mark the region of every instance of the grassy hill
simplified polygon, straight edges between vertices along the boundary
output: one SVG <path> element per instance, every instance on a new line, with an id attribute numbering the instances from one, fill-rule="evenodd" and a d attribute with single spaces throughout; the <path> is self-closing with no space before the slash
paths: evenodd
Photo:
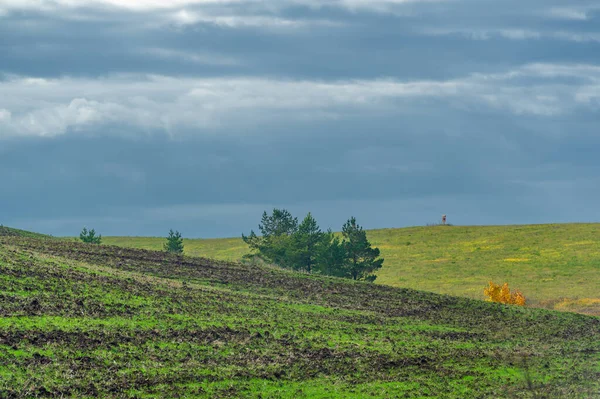
<path id="1" fill-rule="evenodd" d="M 195 239 L 190 239 L 184 238 L 184 244 L 185 254 L 189 256 L 204 257 L 218 260 L 231 261 L 240 261 L 244 255 L 248 253 L 248 245 L 240 238 Z M 102 243 L 106 245 L 115 245 L 123 247 L 161 251 L 166 241 L 165 237 L 102 237 Z"/>
<path id="2" fill-rule="evenodd" d="M 3 398 L 36 397 L 60 397 L 153 398 L 157 397 L 342 398 L 442 397 L 447 398 L 496 397 L 547 398 L 600 398 L 600 319 L 583 315 L 508 306 L 405 289 L 293 273 L 265 266 L 250 266 L 143 250 L 17 237 L 0 237 L 0 393 Z"/>
<path id="3" fill-rule="evenodd" d="M 4 236 L 5 237 L 21 237 L 38 238 L 43 239 L 47 238 L 51 238 L 51 236 L 46 235 L 32 232 L 3 226 L 0 225 L 0 237 Z"/>
<path id="4" fill-rule="evenodd" d="M 440 226 L 374 230 L 368 231 L 368 237 L 374 245 L 380 248 L 385 261 L 384 266 L 378 275 L 376 283 L 473 298 L 483 298 L 483 289 L 490 279 L 498 283 L 508 282 L 512 288 L 520 288 L 532 305 L 591 314 L 600 316 L 600 224 L 555 224 L 549 225 L 497 226 Z M 224 260 L 239 260 L 247 251 L 247 247 L 240 238 L 203 240 L 185 240 L 186 255 L 201 256 Z M 160 250 L 164 242 L 164 238 L 144 238 L 108 237 L 103 240 L 109 244 L 131 247 Z"/>

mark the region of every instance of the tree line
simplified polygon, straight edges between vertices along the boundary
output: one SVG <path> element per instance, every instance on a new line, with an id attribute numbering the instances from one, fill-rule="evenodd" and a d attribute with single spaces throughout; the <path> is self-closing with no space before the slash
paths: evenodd
<path id="1" fill-rule="evenodd" d="M 323 232 L 310 212 L 300 223 L 288 210 L 275 208 L 270 216 L 264 211 L 259 226 L 260 236 L 252 230 L 248 236 L 242 234 L 243 241 L 248 244 L 252 252 L 249 256 L 258 258 L 285 268 L 311 273 L 341 277 L 372 282 L 376 279 L 375 272 L 382 267 L 384 259 L 380 257 L 380 249 L 372 247 L 363 228 L 359 225 L 353 216 L 342 226 L 341 236 L 334 234 L 330 229 Z M 163 248 L 168 253 L 183 254 L 184 250 L 183 238 L 179 232 L 170 230 Z M 93 229 L 89 230 L 84 227 L 80 234 L 80 241 L 93 244 L 101 244 L 102 237 Z"/>
<path id="2" fill-rule="evenodd" d="M 270 216 L 264 211 L 259 228 L 259 236 L 252 230 L 248 236 L 242 234 L 242 238 L 252 251 L 251 255 L 282 267 L 304 272 L 321 274 L 373 282 L 376 278 L 374 272 L 381 268 L 384 261 L 380 256 L 380 249 L 372 247 L 363 228 L 357 224 L 355 217 L 351 217 L 342 227 L 341 237 L 330 230 L 323 232 L 310 212 L 300 223 L 288 210 L 275 208 Z"/>

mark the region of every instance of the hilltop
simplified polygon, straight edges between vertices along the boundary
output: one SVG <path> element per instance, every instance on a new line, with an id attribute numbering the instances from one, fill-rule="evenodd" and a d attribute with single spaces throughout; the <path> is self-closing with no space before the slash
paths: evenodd
<path id="1" fill-rule="evenodd" d="M 594 397 L 600 394 L 600 319 L 588 316 L 508 306 L 412 290 L 290 272 L 270 267 L 171 255 L 153 251 L 18 237 L 0 237 L 0 383 L 4 397 L 212 397 L 294 398 L 433 397 L 456 398 L 475 397 Z"/>
<path id="2" fill-rule="evenodd" d="M 37 238 L 42 239 L 53 238 L 51 236 L 33 232 L 12 228 L 0 225 L 0 237 L 4 236 L 5 237 L 22 237 Z"/>
<path id="3" fill-rule="evenodd" d="M 550 224 L 543 225 L 499 226 L 435 226 L 372 230 L 368 231 L 368 239 L 380 249 L 385 260 L 383 268 L 379 271 L 376 283 L 479 299 L 483 299 L 483 289 L 490 279 L 498 283 L 508 282 L 510 286 L 522 290 L 531 305 L 560 310 L 576 311 L 600 316 L 600 295 L 597 290 L 600 285 L 600 224 Z M 185 240 L 185 250 L 188 255 L 235 261 L 248 252 L 247 246 L 240 238 Z M 158 250 L 162 249 L 165 238 L 123 237 L 105 237 L 104 242 L 108 244 Z"/>

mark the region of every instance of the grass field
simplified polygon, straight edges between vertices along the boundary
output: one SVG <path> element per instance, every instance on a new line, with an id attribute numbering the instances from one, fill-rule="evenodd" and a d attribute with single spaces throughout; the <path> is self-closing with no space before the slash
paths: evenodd
<path id="1" fill-rule="evenodd" d="M 498 283 L 508 282 L 511 287 L 520 289 L 532 305 L 562 310 L 576 311 L 600 316 L 600 224 L 556 224 L 551 225 L 495 226 L 438 226 L 395 229 L 372 230 L 367 233 L 370 241 L 380 249 L 385 261 L 376 283 L 473 298 L 483 299 L 483 289 L 490 279 Z M 192 256 L 202 256 L 223 260 L 239 260 L 247 251 L 247 246 L 238 238 L 203 240 L 185 240 L 185 253 Z M 164 238 L 105 237 L 104 243 L 129 247 L 161 250 Z"/>
<path id="2" fill-rule="evenodd" d="M 333 278 L 294 273 L 267 266 L 254 266 L 134 249 L 84 244 L 71 241 L 0 236 L 0 398 L 53 397 L 151 398 L 161 397 L 252 398 L 423 398 L 600 398 L 600 318 L 538 309 L 514 307 L 467 299 Z"/>
<path id="3" fill-rule="evenodd" d="M 244 255 L 248 253 L 248 247 L 241 238 L 196 239 L 184 239 L 184 246 L 185 254 L 189 256 L 205 257 L 213 259 L 229 261 L 239 261 Z M 115 245 L 124 247 L 162 251 L 166 238 L 150 237 L 102 237 L 102 243 L 106 245 Z"/>

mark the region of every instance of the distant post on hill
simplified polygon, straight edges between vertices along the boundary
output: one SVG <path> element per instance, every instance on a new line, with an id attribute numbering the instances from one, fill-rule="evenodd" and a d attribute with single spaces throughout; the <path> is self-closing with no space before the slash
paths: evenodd
<path id="1" fill-rule="evenodd" d="M 446 225 L 447 217 L 445 214 L 443 215 L 442 216 L 442 224 L 445 225 Z"/>
<path id="2" fill-rule="evenodd" d="M 180 233 L 176 230 L 175 232 L 171 229 L 167 238 L 166 239 L 167 241 L 164 246 L 164 250 L 169 253 L 182 254 L 184 250 L 183 239 Z"/>

